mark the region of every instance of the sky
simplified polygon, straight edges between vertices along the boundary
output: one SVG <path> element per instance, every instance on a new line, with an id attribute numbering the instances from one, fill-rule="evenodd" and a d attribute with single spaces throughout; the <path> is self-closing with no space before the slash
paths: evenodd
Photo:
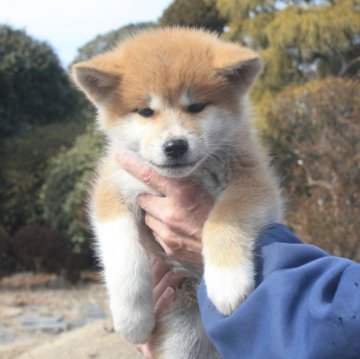
<path id="1" fill-rule="evenodd" d="M 66 66 L 76 57 L 77 49 L 96 36 L 121 27 L 130 23 L 135 23 L 147 21 L 155 21 L 161 16 L 163 11 L 172 1 L 168 0 L 0 0 L 0 24 L 6 24 L 18 29 L 24 30 L 35 39 L 47 41 L 53 48 L 60 58 L 62 65 Z"/>

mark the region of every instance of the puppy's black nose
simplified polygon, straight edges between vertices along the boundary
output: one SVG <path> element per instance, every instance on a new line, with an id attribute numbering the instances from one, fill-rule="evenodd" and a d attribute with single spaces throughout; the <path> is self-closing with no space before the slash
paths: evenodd
<path id="1" fill-rule="evenodd" d="M 174 159 L 178 159 L 179 158 L 187 152 L 189 146 L 187 141 L 180 139 L 176 139 L 174 140 L 170 140 L 164 143 L 163 148 L 164 151 L 166 155 L 167 156 Z"/>

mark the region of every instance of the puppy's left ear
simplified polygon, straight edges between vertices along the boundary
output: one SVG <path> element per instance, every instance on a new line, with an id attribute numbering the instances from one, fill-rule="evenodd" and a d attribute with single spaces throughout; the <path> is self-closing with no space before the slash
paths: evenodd
<path id="1" fill-rule="evenodd" d="M 233 84 L 241 90 L 246 91 L 254 81 L 256 77 L 260 72 L 262 67 L 262 61 L 257 53 L 247 48 L 231 43 L 227 43 L 225 44 L 221 44 L 215 53 L 213 61 L 213 65 L 229 82 Z"/>
<path id="2" fill-rule="evenodd" d="M 104 55 L 100 55 L 91 60 L 78 63 L 72 66 L 71 73 L 72 78 L 79 88 L 83 91 L 90 101 L 94 103 L 96 107 L 104 105 L 111 100 L 116 91 L 119 87 L 121 82 L 121 77 L 118 71 L 110 66 L 107 57 Z"/>

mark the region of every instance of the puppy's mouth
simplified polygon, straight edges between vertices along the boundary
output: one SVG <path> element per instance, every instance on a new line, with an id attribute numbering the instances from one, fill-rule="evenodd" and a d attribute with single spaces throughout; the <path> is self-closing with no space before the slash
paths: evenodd
<path id="1" fill-rule="evenodd" d="M 174 163 L 164 164 L 157 164 L 153 162 L 150 162 L 152 165 L 158 168 L 163 169 L 179 169 L 189 167 L 194 167 L 197 163 L 197 161 L 193 161 L 195 162 L 181 163 L 177 163 L 179 162 Z"/>
<path id="2" fill-rule="evenodd" d="M 175 178 L 186 177 L 192 173 L 198 165 L 200 161 L 184 162 L 176 162 L 160 164 L 151 161 L 150 163 L 160 175 L 162 175 L 166 177 L 171 177 Z"/>

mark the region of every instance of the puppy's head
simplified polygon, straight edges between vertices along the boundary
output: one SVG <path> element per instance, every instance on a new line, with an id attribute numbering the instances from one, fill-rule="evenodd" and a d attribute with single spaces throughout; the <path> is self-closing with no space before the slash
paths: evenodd
<path id="1" fill-rule="evenodd" d="M 183 177 L 188 175 L 207 158 L 231 146 L 240 125 L 242 116 L 241 100 L 261 68 L 261 63 L 257 54 L 250 50 L 231 43 L 223 42 L 213 35 L 199 30 L 173 28 L 147 31 L 125 41 L 112 51 L 73 66 L 72 75 L 76 83 L 94 104 L 98 110 L 98 119 L 102 128 L 106 132 L 114 146 L 134 151 L 151 164 L 163 175 L 173 177 Z"/>

